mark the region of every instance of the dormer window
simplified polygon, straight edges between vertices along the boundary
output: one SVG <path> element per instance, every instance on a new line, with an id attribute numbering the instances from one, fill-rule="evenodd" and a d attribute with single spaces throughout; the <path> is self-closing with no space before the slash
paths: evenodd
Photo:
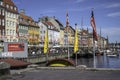
<path id="1" fill-rule="evenodd" d="M 15 10 L 17 10 L 15 6 L 14 9 Z"/>
<path id="2" fill-rule="evenodd" d="M 34 25 L 34 22 L 31 23 Z"/>
<path id="3" fill-rule="evenodd" d="M 9 8 L 9 5 L 7 3 L 6 7 Z"/>
<path id="4" fill-rule="evenodd" d="M 27 21 L 30 23 L 31 23 L 31 21 Z"/>
<path id="5" fill-rule="evenodd" d="M 11 6 L 11 9 L 13 9 L 13 6 Z"/>

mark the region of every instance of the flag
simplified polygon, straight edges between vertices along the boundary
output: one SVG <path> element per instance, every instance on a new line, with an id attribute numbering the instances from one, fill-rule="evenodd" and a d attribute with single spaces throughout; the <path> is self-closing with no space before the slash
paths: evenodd
<path id="1" fill-rule="evenodd" d="M 48 50 L 48 29 L 47 29 L 45 34 L 44 45 L 44 54 L 46 54 Z"/>
<path id="2" fill-rule="evenodd" d="M 74 52 L 75 54 L 78 50 L 78 31 L 77 27 L 75 31 L 75 35 L 74 46 Z"/>
<path id="3" fill-rule="evenodd" d="M 93 39 L 97 41 L 98 39 L 97 34 L 95 21 L 94 16 L 93 10 L 92 9 L 91 18 L 91 25 L 93 29 Z"/>

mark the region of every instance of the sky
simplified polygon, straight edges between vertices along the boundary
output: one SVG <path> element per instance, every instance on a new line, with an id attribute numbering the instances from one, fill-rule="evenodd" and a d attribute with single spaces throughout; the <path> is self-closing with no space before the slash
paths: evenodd
<path id="1" fill-rule="evenodd" d="M 69 21 L 70 25 L 74 28 L 76 22 L 77 23 L 79 28 L 84 27 L 82 28 L 86 29 L 88 28 L 91 32 L 92 30 L 92 28 L 90 23 L 91 13 L 92 7 L 94 10 L 94 15 L 97 31 L 98 34 L 100 34 L 100 27 L 101 29 L 101 34 L 103 37 L 107 37 L 108 35 L 109 41 L 110 43 L 115 42 L 120 42 L 120 0 L 13 0 L 17 7 L 18 7 L 19 13 L 21 9 L 24 9 L 26 14 L 26 15 L 30 16 L 36 21 L 43 16 L 47 16 L 51 17 L 55 16 L 63 25 L 66 25 L 66 13 L 68 12 L 69 17 Z"/>

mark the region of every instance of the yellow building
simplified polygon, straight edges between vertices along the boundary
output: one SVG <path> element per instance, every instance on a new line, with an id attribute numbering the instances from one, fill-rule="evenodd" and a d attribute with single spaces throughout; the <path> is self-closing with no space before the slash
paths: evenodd
<path id="1" fill-rule="evenodd" d="M 26 31 L 24 30 L 24 33 L 22 29 L 22 35 L 23 35 L 28 37 L 26 37 L 27 38 L 28 45 L 37 45 L 39 43 L 39 26 L 38 26 L 38 23 L 33 20 L 30 16 L 27 16 L 27 15 L 26 16 L 24 10 L 22 10 L 22 12 L 20 13 L 20 24 L 22 24 L 22 28 L 23 28 L 23 24 L 24 24 L 24 28 L 27 29 L 27 34 L 26 34 Z M 20 35 L 20 38 L 22 38 L 22 36 Z M 20 30 L 19 30 L 19 33 L 20 33 Z M 27 28 L 25 28 L 26 26 Z M 19 28 L 20 29 L 20 28 Z"/>
<path id="2" fill-rule="evenodd" d="M 69 27 L 65 27 L 64 32 L 68 35 L 65 37 L 68 37 L 68 42 L 67 44 L 73 46 L 74 44 L 74 37 L 75 31 L 70 25 Z M 63 37 L 66 39 L 67 39 L 67 38 Z M 65 39 L 65 41 L 66 41 L 66 40 Z"/>
<path id="3" fill-rule="evenodd" d="M 28 41 L 29 45 L 38 45 L 39 43 L 39 28 L 38 23 L 32 20 L 28 21 L 30 22 L 28 29 L 28 36 L 29 34 Z"/>

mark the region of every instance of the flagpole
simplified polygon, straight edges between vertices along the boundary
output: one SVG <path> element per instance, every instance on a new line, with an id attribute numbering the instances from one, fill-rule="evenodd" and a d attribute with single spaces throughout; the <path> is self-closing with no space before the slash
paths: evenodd
<path id="1" fill-rule="evenodd" d="M 93 64 L 94 68 L 96 68 L 96 64 L 95 55 L 96 43 L 94 42 L 98 40 L 97 35 L 96 27 L 94 17 L 93 9 L 92 7 L 91 18 L 91 25 L 93 29 Z"/>
<path id="2" fill-rule="evenodd" d="M 68 27 L 67 30 L 67 48 L 68 56 L 68 60 L 70 60 L 69 49 L 69 44 L 68 33 Z"/>
<path id="3" fill-rule="evenodd" d="M 96 68 L 96 64 L 95 55 L 95 41 L 93 36 L 93 67 Z"/>

